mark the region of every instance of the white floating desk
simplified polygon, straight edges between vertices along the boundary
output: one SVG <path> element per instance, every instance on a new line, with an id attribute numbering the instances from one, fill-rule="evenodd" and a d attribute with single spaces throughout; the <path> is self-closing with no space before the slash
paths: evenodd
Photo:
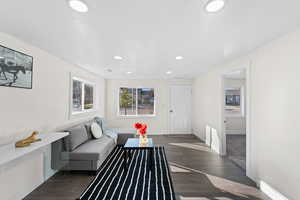
<path id="1" fill-rule="evenodd" d="M 41 141 L 33 143 L 30 146 L 21 148 L 16 148 L 13 144 L 4 146 L 0 148 L 0 166 L 1 166 L 9 162 L 17 159 L 23 156 L 32 152 L 48 145 L 62 138 L 63 138 L 70 134 L 67 132 L 57 132 L 53 133 L 50 133 L 40 134 L 36 137 L 42 139 Z"/>

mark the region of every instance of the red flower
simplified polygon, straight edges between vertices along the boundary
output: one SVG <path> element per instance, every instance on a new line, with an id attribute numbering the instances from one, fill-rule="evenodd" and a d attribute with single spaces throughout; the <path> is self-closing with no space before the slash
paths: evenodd
<path id="1" fill-rule="evenodd" d="M 147 129 L 147 125 L 146 124 L 142 124 L 142 125 L 141 129 L 145 129 L 146 130 Z"/>
<path id="2" fill-rule="evenodd" d="M 141 135 L 145 135 L 147 132 L 147 125 L 146 124 L 142 124 L 142 126 L 139 130 L 139 132 Z"/>
<path id="3" fill-rule="evenodd" d="M 140 129 L 139 132 L 141 135 L 145 135 L 146 133 L 146 129 Z"/>
<path id="4" fill-rule="evenodd" d="M 142 124 L 138 122 L 139 123 L 135 123 L 134 125 L 135 129 L 139 130 L 140 129 L 142 128 L 143 124 Z"/>

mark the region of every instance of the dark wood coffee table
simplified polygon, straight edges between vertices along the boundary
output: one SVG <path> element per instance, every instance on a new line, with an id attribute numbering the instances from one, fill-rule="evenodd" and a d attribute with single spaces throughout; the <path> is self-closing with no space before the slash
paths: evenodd
<path id="1" fill-rule="evenodd" d="M 144 150 L 148 151 L 150 155 L 149 158 L 149 168 L 152 172 L 153 166 L 153 154 L 154 146 L 152 138 L 148 138 L 148 143 L 145 145 L 140 145 L 139 140 L 139 138 L 128 138 L 126 142 L 124 146 L 123 145 L 124 155 L 124 168 L 126 172 L 128 169 L 127 165 L 127 161 L 128 157 L 130 160 L 132 156 L 131 155 L 130 151 L 133 150 Z"/>

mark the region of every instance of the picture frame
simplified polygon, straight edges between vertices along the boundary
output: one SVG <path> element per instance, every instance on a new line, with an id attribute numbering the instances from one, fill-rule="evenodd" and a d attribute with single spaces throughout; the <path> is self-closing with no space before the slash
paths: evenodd
<path id="1" fill-rule="evenodd" d="M 24 53 L 7 47 L 2 45 L 0 45 L 0 86 L 20 88 L 27 89 L 32 89 L 33 85 L 33 57 Z"/>

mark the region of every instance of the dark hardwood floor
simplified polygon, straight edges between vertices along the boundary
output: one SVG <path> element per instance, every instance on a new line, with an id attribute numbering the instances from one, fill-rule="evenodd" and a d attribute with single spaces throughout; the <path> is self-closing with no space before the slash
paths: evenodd
<path id="1" fill-rule="evenodd" d="M 264 200 L 269 199 L 255 187 L 255 183 L 245 176 L 245 172 L 235 165 L 227 158 L 218 156 L 202 143 L 194 136 L 189 135 L 180 135 L 176 136 L 153 136 L 154 142 L 158 145 L 165 145 L 167 157 L 171 168 L 174 187 L 176 194 L 177 200 Z M 26 197 L 25 200 L 74 200 L 78 197 L 94 176 L 83 173 L 58 173 L 43 184 Z"/>
<path id="2" fill-rule="evenodd" d="M 226 142 L 227 154 L 228 158 L 240 167 L 245 170 L 246 170 L 246 135 L 232 135 L 228 134 L 230 135 L 226 135 Z"/>

